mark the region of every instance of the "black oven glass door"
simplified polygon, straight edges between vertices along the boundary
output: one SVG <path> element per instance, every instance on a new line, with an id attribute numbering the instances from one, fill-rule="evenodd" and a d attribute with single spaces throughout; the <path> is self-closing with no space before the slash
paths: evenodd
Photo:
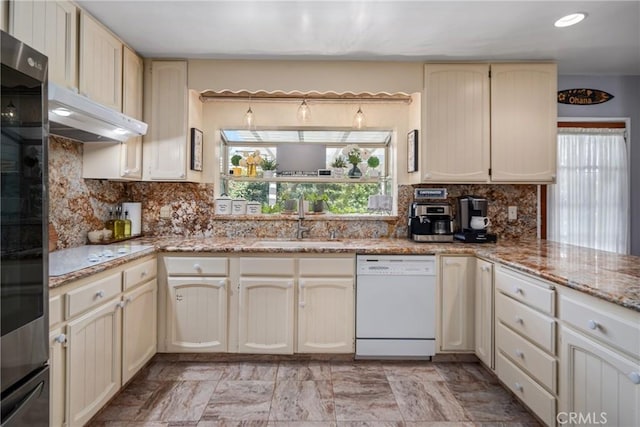
<path id="1" fill-rule="evenodd" d="M 2 89 L 0 110 L 1 118 L 1 153 L 0 178 L 1 198 L 0 202 L 1 270 L 1 328 L 2 336 L 21 327 L 42 316 L 44 311 L 43 285 L 44 269 L 44 209 L 46 202 L 44 195 L 43 132 L 42 83 L 3 64 L 1 69 Z"/>

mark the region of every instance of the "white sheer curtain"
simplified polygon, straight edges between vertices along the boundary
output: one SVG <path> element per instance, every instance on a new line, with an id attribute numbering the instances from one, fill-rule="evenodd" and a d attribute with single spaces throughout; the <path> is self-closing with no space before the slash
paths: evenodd
<path id="1" fill-rule="evenodd" d="M 628 253 L 629 225 L 629 170 L 626 147 L 623 129 L 559 128 L 558 133 L 557 172 L 556 184 L 548 186 L 548 239 L 580 246 L 621 253 Z"/>

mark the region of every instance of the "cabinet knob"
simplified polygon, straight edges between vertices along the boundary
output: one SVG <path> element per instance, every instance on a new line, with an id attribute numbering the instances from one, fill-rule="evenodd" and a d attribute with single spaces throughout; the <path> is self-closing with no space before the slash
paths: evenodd
<path id="1" fill-rule="evenodd" d="M 630 380 L 631 380 L 633 384 L 640 384 L 640 373 L 638 372 L 632 371 L 628 376 Z"/>
<path id="2" fill-rule="evenodd" d="M 67 338 L 65 334 L 60 334 L 54 338 L 54 341 L 57 343 L 64 344 L 67 342 Z"/>
<path id="3" fill-rule="evenodd" d="M 517 349 L 516 349 L 514 353 L 516 356 L 516 357 L 520 358 L 524 358 L 524 354 L 521 350 Z"/>
<path id="4" fill-rule="evenodd" d="M 142 271 L 140 275 L 141 278 L 144 278 L 147 274 L 147 272 L 146 271 Z"/>
<path id="5" fill-rule="evenodd" d="M 180 173 L 180 178 L 183 179 L 187 176 L 183 173 L 181 175 Z"/>
<path id="6" fill-rule="evenodd" d="M 128 304 L 132 302 L 132 297 L 127 297 L 125 301 L 125 304 Z"/>
<path id="7" fill-rule="evenodd" d="M 490 271 L 490 270 L 489 266 L 485 266 L 487 265 L 483 266 L 482 265 L 481 270 L 485 272 Z"/>
<path id="8" fill-rule="evenodd" d="M 121 301 L 116 304 L 116 309 L 120 309 L 124 308 L 125 304 L 125 302 Z"/>
<path id="9" fill-rule="evenodd" d="M 525 389 L 524 388 L 520 383 L 516 382 L 514 385 L 514 387 L 517 391 L 521 392 Z"/>
<path id="10" fill-rule="evenodd" d="M 104 290 L 101 290 L 97 291 L 95 295 L 97 299 L 98 298 L 104 298 L 105 294 Z"/>
<path id="11" fill-rule="evenodd" d="M 129 174 L 130 172 L 130 170 L 128 169 L 124 169 L 123 171 L 123 175 L 125 175 L 125 176 Z"/>
<path id="12" fill-rule="evenodd" d="M 429 173 L 425 173 L 423 176 L 424 179 L 431 179 L 432 175 Z"/>
<path id="13" fill-rule="evenodd" d="M 594 330 L 598 329 L 599 325 L 599 323 L 594 320 L 589 320 L 587 323 L 589 329 Z"/>
<path id="14" fill-rule="evenodd" d="M 514 319 L 516 323 L 523 324 L 524 322 L 524 321 L 521 317 L 516 315 Z"/>
<path id="15" fill-rule="evenodd" d="M 201 265 L 196 263 L 196 264 L 193 265 L 194 270 L 195 270 L 200 273 L 202 272 L 202 268 Z"/>
<path id="16" fill-rule="evenodd" d="M 519 286 L 514 286 L 513 289 L 513 293 L 518 294 L 522 294 L 523 292 L 522 288 L 518 287 Z"/>

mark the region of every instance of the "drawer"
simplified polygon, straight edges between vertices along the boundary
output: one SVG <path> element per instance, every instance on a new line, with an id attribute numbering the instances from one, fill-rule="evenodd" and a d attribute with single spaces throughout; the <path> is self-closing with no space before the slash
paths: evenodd
<path id="1" fill-rule="evenodd" d="M 271 258 L 249 257 L 242 257 L 240 260 L 240 274 L 243 276 L 291 276 L 295 274 L 295 259 L 291 258 Z"/>
<path id="2" fill-rule="evenodd" d="M 554 315 L 555 311 L 554 299 L 555 293 L 552 287 L 545 282 L 500 266 L 495 270 L 495 285 L 496 289 L 511 297 L 548 314 Z"/>
<path id="3" fill-rule="evenodd" d="M 496 373 L 499 379 L 516 395 L 543 421 L 550 426 L 556 426 L 556 400 L 554 396 L 548 392 L 501 354 L 499 352 L 496 356 Z"/>
<path id="4" fill-rule="evenodd" d="M 156 259 L 155 258 L 123 270 L 123 287 L 125 291 L 137 285 L 156 277 L 157 265 Z"/>
<path id="5" fill-rule="evenodd" d="M 226 276 L 228 273 L 228 258 L 224 257 L 164 257 L 164 262 L 169 276 L 179 275 L 200 276 Z"/>
<path id="6" fill-rule="evenodd" d="M 496 348 L 510 359 L 516 366 L 525 371 L 550 391 L 555 393 L 557 381 L 557 366 L 555 358 L 548 354 L 520 336 L 502 324 L 498 324 L 496 330 Z"/>
<path id="7" fill-rule="evenodd" d="M 50 328 L 54 327 L 63 320 L 63 316 L 62 297 L 59 295 L 49 299 L 49 326 Z"/>
<path id="8" fill-rule="evenodd" d="M 495 310 L 497 320 L 503 323 L 552 354 L 555 352 L 555 321 L 551 318 L 535 310 L 526 306 L 519 302 L 500 293 L 497 293 Z"/>
<path id="9" fill-rule="evenodd" d="M 355 274 L 355 258 L 347 258 L 323 257 L 321 258 L 301 258 L 299 261 L 299 272 L 300 276 L 318 276 L 322 277 L 337 276 L 346 276 L 353 277 Z"/>
<path id="10" fill-rule="evenodd" d="M 626 352 L 635 357 L 640 356 L 640 313 L 616 305 L 587 295 L 574 293 L 570 295 L 560 295 L 559 318 L 577 329 L 601 340 L 605 343 Z"/>
<path id="11" fill-rule="evenodd" d="M 66 295 L 66 318 L 68 319 L 77 315 L 112 298 L 118 296 L 121 292 L 121 273 L 118 272 L 104 278 L 90 283 L 68 292 Z"/>

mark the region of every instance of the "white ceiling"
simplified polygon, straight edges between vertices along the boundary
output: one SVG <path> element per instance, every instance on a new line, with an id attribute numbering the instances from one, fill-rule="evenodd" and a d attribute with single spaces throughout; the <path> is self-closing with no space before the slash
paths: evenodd
<path id="1" fill-rule="evenodd" d="M 640 75 L 640 1 L 385 1 L 371 0 L 349 1 L 318 0 L 312 1 L 264 1 L 110 0 L 81 0 L 77 2 L 145 57 L 241 59 L 452 61 L 471 60 L 556 60 L 561 74 Z M 577 11 L 588 13 L 587 19 L 576 26 L 560 29 L 553 27 L 554 21 L 563 15 Z"/>

